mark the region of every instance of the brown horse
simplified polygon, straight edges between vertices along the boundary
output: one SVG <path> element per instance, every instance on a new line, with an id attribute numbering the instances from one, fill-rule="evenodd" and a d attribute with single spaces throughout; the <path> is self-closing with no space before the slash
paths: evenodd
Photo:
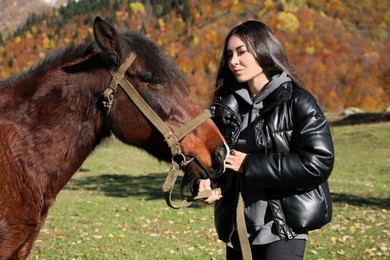
<path id="1" fill-rule="evenodd" d="M 125 77 L 169 128 L 175 131 L 200 114 L 203 110 L 189 94 L 187 84 L 173 63 L 156 44 L 136 33 L 118 33 L 110 24 L 97 17 L 94 23 L 95 42 L 74 47 L 68 47 L 50 56 L 28 71 L 0 83 L 0 259 L 25 259 L 28 255 L 48 213 L 58 193 L 70 179 L 97 145 L 112 133 L 124 143 L 142 148 L 160 160 L 171 161 L 171 152 L 162 135 L 157 129 L 140 111 L 119 86 L 116 90 L 109 117 L 105 116 L 105 109 L 103 103 L 103 92 L 108 88 L 113 77 L 111 72 L 116 71 L 131 53 L 135 53 L 137 57 L 126 71 Z M 184 171 L 199 178 L 215 178 L 222 174 L 224 161 L 227 151 L 222 137 L 211 119 L 207 119 L 183 138 L 180 142 L 180 148 L 185 157 L 190 159 Z"/>

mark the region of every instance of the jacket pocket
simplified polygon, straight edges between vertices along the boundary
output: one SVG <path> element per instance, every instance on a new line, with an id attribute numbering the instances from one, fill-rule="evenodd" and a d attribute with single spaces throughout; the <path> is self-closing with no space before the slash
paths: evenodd
<path id="1" fill-rule="evenodd" d="M 285 216 L 286 222 L 290 228 L 296 232 L 301 233 L 320 228 L 331 221 L 332 217 L 332 204 L 329 190 L 328 183 L 324 182 L 316 188 L 306 193 L 291 196 L 283 198 L 280 200 L 283 212 Z"/>

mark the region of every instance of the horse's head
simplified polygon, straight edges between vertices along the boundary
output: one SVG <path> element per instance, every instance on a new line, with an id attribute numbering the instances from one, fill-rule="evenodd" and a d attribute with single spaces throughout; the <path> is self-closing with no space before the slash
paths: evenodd
<path id="1" fill-rule="evenodd" d="M 101 54 L 110 71 L 116 71 L 132 53 L 136 55 L 135 59 L 125 71 L 124 78 L 133 85 L 136 91 L 173 133 L 180 129 L 204 111 L 189 93 L 187 83 L 170 58 L 155 44 L 138 33 L 119 33 L 108 23 L 97 16 L 94 25 L 94 33 L 97 44 L 101 50 Z M 163 135 L 126 94 L 122 88 L 118 87 L 114 93 L 114 99 L 108 120 L 110 128 L 116 137 L 124 142 L 144 149 L 159 159 L 168 161 L 172 160 L 171 150 L 168 146 Z M 188 174 L 193 174 L 199 178 L 216 178 L 224 172 L 224 160 L 228 151 L 222 136 L 210 118 L 203 120 L 179 141 L 179 149 L 189 163 L 183 170 Z"/>

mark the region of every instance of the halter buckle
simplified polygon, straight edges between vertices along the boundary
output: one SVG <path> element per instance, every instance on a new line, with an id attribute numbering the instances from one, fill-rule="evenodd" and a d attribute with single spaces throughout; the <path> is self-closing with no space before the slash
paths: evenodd
<path id="1" fill-rule="evenodd" d="M 189 163 L 190 163 L 194 160 L 193 156 L 191 159 L 187 160 L 186 156 L 182 153 L 180 153 L 176 154 L 176 155 L 172 157 L 172 162 L 176 162 L 179 166 L 180 164 L 180 168 L 186 167 Z"/>

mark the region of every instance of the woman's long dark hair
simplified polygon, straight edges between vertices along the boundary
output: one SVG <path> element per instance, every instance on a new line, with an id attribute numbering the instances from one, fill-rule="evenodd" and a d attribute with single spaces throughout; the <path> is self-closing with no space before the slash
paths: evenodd
<path id="1" fill-rule="evenodd" d="M 283 71 L 287 73 L 294 83 L 299 87 L 304 88 L 303 84 L 296 74 L 294 67 L 290 64 L 283 48 L 281 44 L 272 31 L 266 24 L 258 21 L 247 21 L 233 28 L 227 36 L 225 40 L 223 52 L 216 80 L 215 99 L 228 93 L 228 88 L 232 87 L 232 85 L 240 85 L 230 70 L 228 65 L 229 59 L 227 52 L 227 47 L 229 39 L 233 36 L 240 38 L 246 45 L 249 52 L 251 52 L 263 70 L 268 79 L 272 78 L 272 76 L 282 73 Z"/>

